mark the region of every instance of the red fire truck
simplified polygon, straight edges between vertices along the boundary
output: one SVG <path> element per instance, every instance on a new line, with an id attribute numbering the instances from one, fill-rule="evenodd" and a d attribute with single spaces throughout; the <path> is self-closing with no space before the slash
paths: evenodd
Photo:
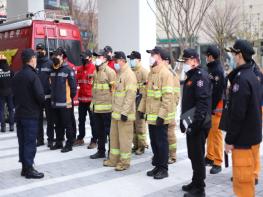
<path id="1" fill-rule="evenodd" d="M 44 43 L 50 55 L 53 51 L 59 47 L 63 47 L 67 53 L 69 65 L 75 67 L 72 69 L 77 70 L 77 66 L 80 66 L 81 64 L 80 56 L 82 47 L 81 41 L 81 37 L 79 29 L 72 21 L 70 17 L 46 17 L 42 20 L 38 19 L 33 19 L 33 15 L 27 15 L 27 18 L 4 23 L 0 25 L 0 53 L 4 53 L 10 63 L 13 71 L 18 71 L 21 67 L 22 64 L 20 56 L 23 49 L 26 48 L 30 48 L 34 49 L 38 43 Z"/>

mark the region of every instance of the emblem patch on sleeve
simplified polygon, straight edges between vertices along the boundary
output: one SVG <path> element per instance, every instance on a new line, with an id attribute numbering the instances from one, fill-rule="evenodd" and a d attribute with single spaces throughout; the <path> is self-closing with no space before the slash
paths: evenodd
<path id="1" fill-rule="evenodd" d="M 198 82 L 197 80 L 197 86 L 201 88 L 201 86 L 202 88 L 204 84 L 203 80 L 199 80 Z"/>
<path id="2" fill-rule="evenodd" d="M 233 92 L 237 92 L 239 89 L 239 85 L 238 84 L 234 84 L 233 87 Z"/>

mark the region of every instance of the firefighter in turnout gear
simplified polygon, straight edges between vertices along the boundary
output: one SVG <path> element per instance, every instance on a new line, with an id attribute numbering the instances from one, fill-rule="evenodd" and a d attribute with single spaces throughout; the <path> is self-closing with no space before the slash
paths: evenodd
<path id="1" fill-rule="evenodd" d="M 100 50 L 97 52 L 92 53 L 96 58 L 95 62 L 96 70 L 94 74 L 92 92 L 93 98 L 92 96 L 91 111 L 93 112 L 95 124 L 95 129 L 97 133 L 98 137 L 98 152 L 90 156 L 91 159 L 105 158 L 105 144 L 110 132 L 111 119 L 112 105 L 112 93 L 115 87 L 115 83 L 116 77 L 115 71 L 109 67 L 108 68 L 107 55 L 104 50 Z"/>
<path id="2" fill-rule="evenodd" d="M 126 56 L 130 59 L 130 66 L 134 73 L 135 73 L 137 80 L 137 85 L 136 106 L 136 110 L 137 110 L 140 102 L 142 98 L 142 94 L 145 93 L 145 87 L 147 82 L 148 74 L 149 73 L 141 64 L 141 55 L 140 53 L 136 51 L 132 51 L 131 55 Z M 135 126 L 134 130 L 134 134 L 133 143 L 134 144 L 133 151 L 134 151 L 136 155 L 140 155 L 144 153 L 146 147 L 148 147 L 146 139 L 146 123 L 145 119 L 140 119 L 138 110 L 136 111 L 136 118 L 134 126 Z"/>
<path id="3" fill-rule="evenodd" d="M 171 60 L 170 53 L 167 51 L 165 51 L 164 55 L 162 58 L 164 61 L 164 63 L 169 70 L 173 75 L 174 81 L 174 105 L 173 107 L 175 115 L 176 113 L 176 109 L 179 102 L 180 92 L 180 81 L 178 76 L 174 70 L 172 68 L 171 64 Z M 177 147 L 176 140 L 176 132 L 175 134 L 176 123 L 175 118 L 168 126 L 168 135 L 169 153 L 169 157 L 168 164 L 172 164 L 176 162 L 176 151 Z"/>
<path id="4" fill-rule="evenodd" d="M 104 161 L 104 166 L 115 167 L 115 171 L 122 171 L 128 169 L 130 165 L 131 155 L 132 142 L 133 138 L 133 132 L 135 117 L 135 103 L 137 87 L 137 81 L 135 75 L 127 63 L 126 56 L 123 52 L 119 51 L 114 53 L 115 65 L 115 69 L 118 73 L 116 83 L 116 88 L 113 94 L 112 119 L 111 123 L 110 140 L 110 154 L 109 159 Z"/>
<path id="5" fill-rule="evenodd" d="M 227 133 L 225 139 L 225 149 L 226 153 L 232 151 L 233 188 L 235 194 L 239 197 L 255 197 L 255 182 L 257 182 L 256 172 L 258 172 L 260 168 L 259 152 L 260 144 L 262 140 L 262 123 L 261 118 L 262 114 L 261 110 L 262 92 L 261 93 L 262 88 L 260 83 L 260 79 L 253 68 L 254 63 L 252 57 L 255 53 L 251 44 L 245 40 L 237 40 L 234 45 L 234 46 L 228 49 L 234 56 L 237 66 L 228 76 L 231 85 L 229 90 L 228 101 L 223 116 L 227 115 L 226 128 Z"/>
<path id="6" fill-rule="evenodd" d="M 205 197 L 205 181 L 206 175 L 204 153 L 205 155 L 205 144 L 206 138 L 211 127 L 211 105 L 212 89 L 211 84 L 208 73 L 199 65 L 199 56 L 194 49 L 189 48 L 184 50 L 182 59 L 177 60 L 184 63 L 183 66 L 183 70 L 186 74 L 187 78 L 184 82 L 183 89 L 181 115 L 180 122 L 180 126 L 181 132 L 186 133 L 187 146 L 188 152 L 188 156 L 191 161 L 193 172 L 192 180 L 190 184 L 182 186 L 182 190 L 185 191 L 184 197 Z"/>
<path id="7" fill-rule="evenodd" d="M 140 113 L 140 117 L 142 118 L 146 117 L 147 122 L 149 126 L 149 130 L 152 150 L 154 155 L 152 160 L 153 170 L 147 172 L 147 176 L 155 177 L 153 179 L 162 179 L 168 177 L 168 138 L 167 134 L 168 126 L 175 118 L 175 114 L 173 109 L 174 105 L 174 89 L 173 76 L 171 72 L 167 69 L 163 62 L 162 56 L 164 52 L 162 48 L 156 47 L 151 50 L 146 51 L 151 54 L 150 60 L 151 70 L 148 77 L 148 81 L 146 87 L 146 94 L 144 94 L 138 110 Z"/>
<path id="8" fill-rule="evenodd" d="M 220 50 L 215 46 L 209 46 L 205 54 L 206 56 L 208 71 L 210 79 L 212 83 L 213 90 L 212 91 L 212 128 L 210 129 L 207 141 L 207 153 L 205 161 L 207 166 L 212 165 L 210 172 L 210 174 L 215 174 L 220 173 L 222 169 L 221 165 L 223 161 L 223 136 L 222 132 L 219 128 L 219 123 L 221 118 L 223 103 L 222 99 L 223 95 L 223 91 L 225 82 L 224 73 L 221 63 L 219 59 L 220 55 Z"/>

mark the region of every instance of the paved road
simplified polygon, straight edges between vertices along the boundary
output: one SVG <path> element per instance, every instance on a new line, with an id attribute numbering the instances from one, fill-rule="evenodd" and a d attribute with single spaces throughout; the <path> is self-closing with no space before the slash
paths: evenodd
<path id="1" fill-rule="evenodd" d="M 145 175 L 146 171 L 152 168 L 150 164 L 150 160 L 152 156 L 151 150 L 147 150 L 145 154 L 141 156 L 137 156 L 133 155 L 131 168 L 123 172 L 116 172 L 111 168 L 102 167 L 102 159 L 98 160 L 93 160 L 89 159 L 89 155 L 93 154 L 97 150 L 87 150 L 86 146 L 77 147 L 71 152 L 64 154 L 59 151 L 51 151 L 45 146 L 38 148 L 35 163 L 37 169 L 45 173 L 45 178 L 41 180 L 26 180 L 20 176 L 20 165 L 18 162 L 18 146 L 16 133 L 0 133 L 0 196 L 25 196 L 39 197 L 46 196 L 65 197 L 80 196 L 105 197 L 138 197 L 142 196 L 153 197 L 158 197 L 163 196 L 168 197 L 173 196 L 180 197 L 184 195 L 180 187 L 191 179 L 191 167 L 187 155 L 184 135 L 177 131 L 178 141 L 178 159 L 177 163 L 169 166 L 169 178 L 162 180 L 155 180 Z M 222 174 L 212 175 L 208 174 L 206 182 L 207 184 L 207 196 L 212 197 L 228 197 L 233 196 L 232 188 L 230 180 L 231 174 L 231 168 L 223 170 Z M 260 182 L 257 188 L 257 197 L 263 197 L 263 177 L 261 176 Z M 90 136 L 90 128 L 88 127 L 87 137 Z M 84 141 L 89 142 L 88 137 Z"/>

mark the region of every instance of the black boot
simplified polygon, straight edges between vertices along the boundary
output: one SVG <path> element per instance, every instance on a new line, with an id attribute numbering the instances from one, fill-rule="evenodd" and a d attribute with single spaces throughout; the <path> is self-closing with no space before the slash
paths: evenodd
<path id="1" fill-rule="evenodd" d="M 26 170 L 25 177 L 28 179 L 40 179 L 44 177 L 44 173 L 41 173 L 36 170 L 31 166 L 32 167 L 28 167 Z"/>
<path id="2" fill-rule="evenodd" d="M 149 171 L 148 170 L 146 174 L 148 174 L 146 175 L 151 177 L 155 176 L 159 169 L 160 168 L 156 167 L 155 168 Z"/>
<path id="3" fill-rule="evenodd" d="M 23 163 L 22 165 L 21 176 L 26 176 L 26 169 Z"/>
<path id="4" fill-rule="evenodd" d="M 193 188 L 193 189 L 188 192 L 189 193 L 184 194 L 184 197 L 205 197 L 206 196 L 204 188 Z"/>
<path id="5" fill-rule="evenodd" d="M 72 151 L 72 145 L 67 145 L 67 144 L 62 148 L 61 152 L 64 153 L 66 153 Z"/>
<path id="6" fill-rule="evenodd" d="M 14 131 L 14 125 L 10 125 L 9 127 L 9 131 L 12 132 Z"/>
<path id="7" fill-rule="evenodd" d="M 194 187 L 194 184 L 191 182 L 190 184 L 184 185 L 182 186 L 182 190 L 186 192 L 187 192 L 191 191 Z"/>
<path id="8" fill-rule="evenodd" d="M 164 169 L 160 168 L 162 169 L 159 169 L 157 173 L 154 175 L 154 179 L 161 179 L 169 177 L 168 176 L 168 170 Z"/>
<path id="9" fill-rule="evenodd" d="M 47 147 L 50 148 L 53 146 L 53 142 L 52 141 L 48 141 Z"/>
<path id="10" fill-rule="evenodd" d="M 51 150 L 55 150 L 62 149 L 63 148 L 63 144 L 60 142 L 61 143 L 57 142 L 51 146 L 50 149 Z"/>
<path id="11" fill-rule="evenodd" d="M 95 159 L 104 158 L 106 157 L 105 153 L 96 152 L 96 153 L 90 156 L 91 159 Z"/>
<path id="12" fill-rule="evenodd" d="M 6 127 L 3 127 L 2 125 L 1 130 L 2 133 L 6 132 Z"/>
<path id="13" fill-rule="evenodd" d="M 210 174 L 217 174 L 222 171 L 222 167 L 221 166 L 213 165 L 210 171 Z"/>
<path id="14" fill-rule="evenodd" d="M 36 147 L 37 145 L 37 147 L 42 146 L 44 145 L 44 141 L 40 140 L 42 141 L 37 141 Z"/>

